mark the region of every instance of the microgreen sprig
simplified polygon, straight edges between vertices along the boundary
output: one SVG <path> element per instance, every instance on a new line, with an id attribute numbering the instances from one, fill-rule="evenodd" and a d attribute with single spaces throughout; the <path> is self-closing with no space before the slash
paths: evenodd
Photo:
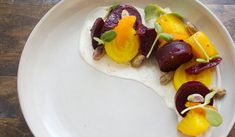
<path id="1" fill-rule="evenodd" d="M 165 33 L 163 31 L 160 25 L 161 24 L 156 23 L 154 24 L 155 30 L 157 33 L 157 35 L 152 45 L 150 50 L 147 55 L 146 58 L 149 58 L 156 44 L 160 37 L 161 38 L 165 40 L 165 41 L 169 42 L 173 40 L 173 36 L 171 34 Z"/>
<path id="2" fill-rule="evenodd" d="M 210 57 L 209 56 L 201 44 L 194 35 L 193 39 L 196 43 L 206 58 L 207 59 L 202 58 L 198 58 L 197 57 L 196 62 L 203 63 L 207 63 L 211 60 L 219 57 L 221 56 L 217 55 Z"/>
<path id="3" fill-rule="evenodd" d="M 105 44 L 105 42 L 111 42 L 116 36 L 117 35 L 115 31 L 113 30 L 109 30 L 111 31 L 107 31 L 102 34 L 100 38 L 96 37 L 92 38 L 99 43 L 98 44 L 98 45 Z"/>
<path id="4" fill-rule="evenodd" d="M 148 21 L 153 19 L 155 20 L 162 15 L 167 14 L 171 14 L 179 18 L 179 19 L 183 19 L 184 17 L 178 13 L 174 12 L 171 11 L 170 8 L 163 8 L 155 4 L 150 4 L 146 6 L 144 10 L 145 14 L 145 21 L 148 22 Z"/>
<path id="5" fill-rule="evenodd" d="M 223 120 L 221 115 L 215 110 L 211 108 L 206 107 L 206 105 L 210 104 L 212 98 L 216 95 L 217 91 L 218 90 L 212 90 L 210 93 L 205 96 L 205 102 L 202 104 L 197 105 L 195 106 L 189 107 L 182 111 L 181 114 L 185 114 L 187 111 L 199 108 L 203 109 L 205 112 L 206 117 L 207 121 L 211 124 L 209 125 L 216 126 L 220 126 L 218 125 L 222 124 Z"/>
<path id="6" fill-rule="evenodd" d="M 215 56 L 210 57 L 210 60 L 217 58 L 221 58 L 220 57 L 219 55 L 215 55 Z"/>
<path id="7" fill-rule="evenodd" d="M 217 92 L 215 89 L 215 91 L 211 90 L 213 91 L 211 92 L 205 96 L 205 102 L 202 104 L 197 105 L 195 106 L 189 107 L 182 111 L 181 114 L 183 114 L 190 110 L 198 108 L 203 107 L 209 104 L 211 99 L 214 97 Z"/>
<path id="8" fill-rule="evenodd" d="M 210 61 L 202 58 L 198 58 L 197 57 L 196 62 L 203 63 L 208 63 Z"/>
<path id="9" fill-rule="evenodd" d="M 208 58 L 210 59 L 208 60 L 202 58 L 198 58 L 197 57 L 196 62 L 203 63 L 209 63 L 209 61 L 213 59 L 221 57 L 218 55 L 216 55 Z"/>
<path id="10" fill-rule="evenodd" d="M 166 14 L 166 10 L 165 12 L 164 9 L 157 5 L 153 4 L 150 4 L 146 6 L 144 10 L 145 14 L 145 20 L 146 22 L 152 19 L 156 19 L 160 16 L 164 14 Z"/>

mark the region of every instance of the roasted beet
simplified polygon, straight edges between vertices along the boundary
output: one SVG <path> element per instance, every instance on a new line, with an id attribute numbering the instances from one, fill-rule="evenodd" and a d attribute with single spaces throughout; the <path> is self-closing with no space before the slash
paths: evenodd
<path id="1" fill-rule="evenodd" d="M 205 98 L 206 95 L 211 92 L 205 85 L 200 82 L 195 81 L 192 81 L 188 82 L 182 85 L 177 92 L 175 96 L 175 105 L 177 110 L 180 115 L 184 117 L 186 114 L 186 112 L 183 116 L 181 113 L 185 108 L 186 110 L 186 106 L 185 105 L 187 101 L 188 96 L 194 94 L 199 94 L 203 96 Z M 210 105 L 213 105 L 213 99 L 210 103 Z"/>
<path id="2" fill-rule="evenodd" d="M 102 18 L 97 18 L 92 27 L 90 31 L 91 31 L 92 45 L 94 49 L 98 47 L 99 46 L 101 46 L 97 44 L 99 43 L 92 38 L 97 37 L 99 38 L 101 36 L 103 25 L 104 27 L 104 22 Z"/>
<path id="3" fill-rule="evenodd" d="M 186 69 L 185 71 L 190 74 L 197 74 L 203 71 L 204 70 L 212 68 L 218 65 L 222 60 L 222 58 L 221 57 L 217 57 L 217 58 L 212 59 L 207 63 L 202 63 L 196 64 Z"/>
<path id="4" fill-rule="evenodd" d="M 140 39 L 141 46 L 140 48 L 141 52 L 140 50 L 141 54 L 143 54 L 144 56 L 148 56 L 147 55 L 150 50 L 153 43 L 156 38 L 157 34 L 155 30 L 156 29 L 150 29 L 146 28 L 146 30 L 139 28 L 138 33 L 139 31 Z M 156 43 L 154 51 L 156 51 L 158 48 L 158 43 Z"/>
<path id="5" fill-rule="evenodd" d="M 136 16 L 136 22 L 134 27 L 135 27 L 136 30 L 137 26 L 142 24 L 142 21 L 141 16 L 137 9 L 132 6 L 128 5 L 120 5 L 118 6 L 111 11 L 107 17 L 107 20 L 106 18 L 105 22 L 102 32 L 104 32 L 112 29 L 117 26 L 117 25 L 119 21 L 122 17 L 122 12 L 123 10 L 127 10 L 130 16 L 131 15 Z"/>
<path id="6" fill-rule="evenodd" d="M 169 43 L 168 43 L 162 47 L 158 49 L 158 50 L 156 53 L 156 59 L 160 67 L 160 70 L 164 72 L 175 71 L 180 65 L 185 63 L 189 61 L 193 58 L 192 49 L 190 45 L 182 40 L 178 40 L 174 41 L 173 41 Z"/>

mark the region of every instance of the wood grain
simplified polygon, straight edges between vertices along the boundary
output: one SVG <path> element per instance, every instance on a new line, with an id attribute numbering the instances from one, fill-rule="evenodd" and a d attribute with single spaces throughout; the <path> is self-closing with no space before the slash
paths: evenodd
<path id="1" fill-rule="evenodd" d="M 23 118 L 20 108 L 17 95 L 17 87 L 16 83 L 17 79 L 17 73 L 19 61 L 20 57 L 26 41 L 29 35 L 37 23 L 50 8 L 61 0 L 0 0 L 0 137 L 33 137 L 33 136 Z M 235 0 L 200 0 L 205 4 L 213 11 L 224 24 L 235 41 Z M 234 127 L 229 136 L 230 137 L 235 137 L 235 129 Z"/>

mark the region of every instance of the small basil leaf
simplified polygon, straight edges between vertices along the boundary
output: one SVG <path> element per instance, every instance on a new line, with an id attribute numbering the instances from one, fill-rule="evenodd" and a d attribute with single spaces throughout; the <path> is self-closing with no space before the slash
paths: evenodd
<path id="1" fill-rule="evenodd" d="M 153 5 L 150 5 L 146 6 L 144 10 L 145 14 L 145 20 L 146 22 L 152 19 L 156 19 L 158 15 L 157 16 L 156 7 Z"/>
<path id="2" fill-rule="evenodd" d="M 198 58 L 197 57 L 196 62 L 203 63 L 207 63 L 210 62 L 202 58 Z"/>
<path id="3" fill-rule="evenodd" d="M 155 23 L 154 25 L 156 33 L 157 32 L 158 33 L 162 33 L 162 29 L 159 23 Z"/>
<path id="4" fill-rule="evenodd" d="M 217 92 L 218 91 L 213 91 L 211 92 L 205 96 L 205 100 L 204 105 L 208 105 L 213 97 L 214 97 Z"/>
<path id="5" fill-rule="evenodd" d="M 165 14 L 164 8 L 163 10 L 160 6 L 153 4 L 149 4 L 151 5 L 147 5 L 144 10 L 145 14 L 145 20 L 146 22 L 152 19 L 156 19 L 160 16 L 164 14 Z"/>
<path id="6" fill-rule="evenodd" d="M 206 108 L 204 108 L 204 109 L 206 113 L 204 114 L 206 114 L 206 118 L 210 125 L 213 126 L 217 127 L 223 123 L 223 120 L 221 115 L 216 111 L 212 109 Z"/>
<path id="7" fill-rule="evenodd" d="M 102 41 L 107 42 L 111 42 L 116 36 L 116 32 L 112 30 L 108 31 L 107 31 L 102 34 L 101 39 Z"/>
<path id="8" fill-rule="evenodd" d="M 104 41 L 96 37 L 93 37 L 93 38 L 97 43 L 98 41 L 98 45 L 103 45 L 104 43 Z"/>
<path id="9" fill-rule="evenodd" d="M 161 38 L 168 42 L 172 41 L 173 40 L 173 36 L 171 34 L 165 33 L 160 33 L 159 36 Z"/>
<path id="10" fill-rule="evenodd" d="M 173 12 L 169 14 L 173 15 L 178 18 L 182 20 L 184 19 L 184 15 L 183 17 L 181 14 L 174 12 Z"/>

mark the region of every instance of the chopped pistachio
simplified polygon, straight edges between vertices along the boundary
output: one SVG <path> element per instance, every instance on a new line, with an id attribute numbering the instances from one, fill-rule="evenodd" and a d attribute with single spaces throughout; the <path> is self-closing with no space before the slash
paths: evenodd
<path id="1" fill-rule="evenodd" d="M 97 61 L 101 59 L 105 54 L 105 51 L 104 46 L 100 46 L 96 48 L 93 53 L 93 59 Z"/>

